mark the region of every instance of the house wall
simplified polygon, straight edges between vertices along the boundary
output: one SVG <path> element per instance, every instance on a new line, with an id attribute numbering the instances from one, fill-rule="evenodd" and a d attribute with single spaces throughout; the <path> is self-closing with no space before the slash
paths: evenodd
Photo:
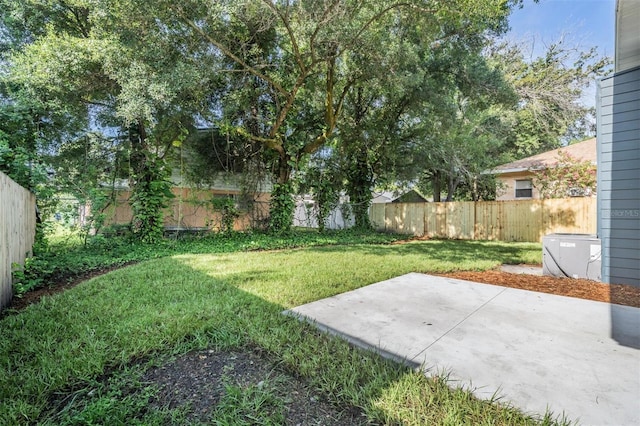
<path id="1" fill-rule="evenodd" d="M 616 26 L 615 49 L 615 72 L 631 69 L 640 66 L 640 45 L 638 42 L 640 39 L 640 26 L 637 25 L 640 20 L 640 6 L 637 0 L 618 0 L 616 6 Z"/>
<path id="2" fill-rule="evenodd" d="M 640 67 L 617 73 L 598 82 L 597 95 L 598 187 L 598 232 L 602 246 L 602 281 L 611 283 L 631 284 L 640 287 Z"/>
<path id="3" fill-rule="evenodd" d="M 515 184 L 516 180 L 522 180 L 529 179 L 533 180 L 533 174 L 528 171 L 522 171 L 524 172 L 508 173 L 502 174 L 497 176 L 498 184 L 496 201 L 520 200 L 535 199 L 541 199 L 539 192 L 534 185 L 532 192 L 532 198 L 515 198 Z"/>

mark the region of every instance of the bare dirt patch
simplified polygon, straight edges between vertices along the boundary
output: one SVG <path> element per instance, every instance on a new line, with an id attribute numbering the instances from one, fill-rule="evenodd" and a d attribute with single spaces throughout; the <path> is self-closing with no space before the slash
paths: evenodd
<path id="1" fill-rule="evenodd" d="M 250 350 L 241 351 L 217 352 L 213 350 L 205 350 L 186 354 L 161 366 L 147 371 L 143 380 L 159 386 L 160 390 L 151 403 L 159 408 L 179 408 L 186 409 L 188 420 L 202 422 L 210 421 L 213 413 L 221 402 L 226 398 L 229 385 L 246 395 L 259 394 L 255 398 L 265 404 L 262 410 L 279 409 L 283 411 L 286 425 L 325 425 L 330 426 L 349 425 L 367 425 L 366 420 L 359 409 L 352 408 L 341 410 L 325 401 L 302 380 L 284 372 L 268 360 L 268 357 Z M 274 407 L 268 407 L 271 397 Z"/>

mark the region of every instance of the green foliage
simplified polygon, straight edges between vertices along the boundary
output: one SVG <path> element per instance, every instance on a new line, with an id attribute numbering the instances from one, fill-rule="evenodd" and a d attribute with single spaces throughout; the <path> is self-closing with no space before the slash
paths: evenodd
<path id="1" fill-rule="evenodd" d="M 9 81 L 23 97 L 41 105 L 46 120 L 73 123 L 61 128 L 71 133 L 88 135 L 90 127 L 125 133 L 134 123 L 140 127 L 137 137 L 129 139 L 134 179 L 141 179 L 141 171 L 136 169 L 139 154 L 165 157 L 185 139 L 175 134 L 194 127 L 196 117 L 217 129 L 214 140 L 203 139 L 193 163 L 216 164 L 210 170 L 271 170 L 280 184 L 287 184 L 296 168 L 310 155 L 331 144 L 337 136 L 345 138 L 341 143 L 360 145 L 354 151 L 365 151 L 365 157 L 344 155 L 346 161 L 356 161 L 361 170 L 348 184 L 362 187 L 353 191 L 355 222 L 362 228 L 368 227 L 366 212 L 375 178 L 390 182 L 397 180 L 399 165 L 427 135 L 433 135 L 430 145 L 444 136 L 433 130 L 441 118 L 450 116 L 450 102 L 439 102 L 451 94 L 429 100 L 440 87 L 456 87 L 468 97 L 478 92 L 492 76 L 476 59 L 487 33 L 504 31 L 509 8 L 519 2 L 454 0 L 440 3 L 380 0 L 356 3 L 312 2 L 302 8 L 298 3 L 241 1 L 215 3 L 123 0 L 73 1 L 61 7 L 55 2 L 2 0 L 7 12 L 2 18 L 8 34 L 1 44 L 9 49 L 6 57 Z M 156 240 L 158 218 L 149 210 L 162 204 L 148 182 L 134 183 L 137 216 L 133 228 L 143 239 Z M 284 187 L 274 199 L 273 229 L 289 229 Z M 330 202 L 321 202 L 322 217 Z M 427 123 L 417 132 L 415 123 Z M 97 138 L 106 146 L 108 138 Z M 422 164 L 420 157 L 410 163 Z"/>
<path id="2" fill-rule="evenodd" d="M 292 225 L 294 210 L 295 212 L 295 203 L 292 195 L 293 191 L 291 182 L 287 182 L 285 183 L 278 183 L 274 184 L 271 194 L 270 209 L 269 228 L 272 232 L 279 233 L 286 233 L 290 231 Z"/>
<path id="3" fill-rule="evenodd" d="M 30 166 L 32 159 L 27 151 L 23 148 L 19 147 L 12 149 L 9 144 L 5 134 L 0 131 L 0 170 L 6 174 L 19 184 L 26 188 L 30 188 L 34 186 L 33 184 L 32 169 Z"/>
<path id="4" fill-rule="evenodd" d="M 70 225 L 79 223 L 86 237 L 90 232 L 100 232 L 105 220 L 105 210 L 111 205 L 115 195 L 114 187 L 117 181 L 129 178 L 129 149 L 119 137 L 107 137 L 95 132 L 65 142 L 51 159 L 51 163 L 55 170 L 55 177 L 59 192 L 59 196 L 67 202 L 61 202 L 58 211 L 62 213 L 64 222 Z M 84 206 L 88 206 L 89 211 L 84 210 Z"/>
<path id="5" fill-rule="evenodd" d="M 496 179 L 495 175 L 486 174 L 482 174 L 471 179 L 467 179 L 460 183 L 456 189 L 454 196 L 455 200 L 460 201 L 493 201 L 496 199 L 497 191 L 501 189 L 501 182 Z"/>
<path id="6" fill-rule="evenodd" d="M 325 230 L 325 222 L 331 213 L 339 204 L 341 192 L 343 186 L 339 172 L 327 164 L 321 165 L 313 165 L 306 168 L 301 176 L 298 180 L 299 186 L 298 192 L 301 194 L 310 194 L 315 202 L 315 208 L 313 212 L 315 215 L 319 231 L 322 232 Z"/>
<path id="7" fill-rule="evenodd" d="M 432 114 L 423 102 L 437 89 L 437 84 L 425 84 L 432 74 L 442 74 L 445 81 L 453 69 L 458 84 L 472 86 L 457 63 L 452 68 L 441 57 L 434 68 L 427 70 L 421 65 L 432 60 L 435 51 L 446 52 L 456 49 L 454 53 L 444 56 L 466 58 L 468 51 L 479 52 L 486 33 L 504 31 L 509 9 L 514 3 L 501 0 L 481 2 L 459 1 L 440 2 L 435 5 L 423 1 L 411 3 L 381 0 L 352 4 L 317 2 L 301 7 L 296 3 L 257 3 L 250 1 L 202 5 L 196 1 L 178 4 L 161 3 L 169 8 L 153 16 L 176 33 L 183 34 L 202 51 L 199 61 L 212 59 L 216 66 L 236 71 L 222 74 L 226 80 L 213 99 L 216 114 L 212 121 L 218 120 L 220 111 L 224 121 L 253 147 L 262 146 L 265 150 L 263 158 L 281 184 L 287 183 L 305 157 L 331 145 L 336 137 L 368 146 L 373 158 L 362 166 L 372 169 L 377 157 L 396 151 L 397 144 L 408 142 L 404 136 L 390 132 L 411 123 L 422 121 Z M 350 99 L 362 86 L 366 87 L 364 109 L 348 111 Z M 357 223 L 365 228 L 367 220 L 364 214 L 370 200 L 362 198 L 355 214 Z M 364 126 L 357 114 L 367 109 L 372 111 Z M 375 164 L 376 174 L 388 168 L 387 164 Z M 356 140 L 362 135 L 372 136 L 366 140 Z M 373 185 L 370 178 L 365 184 L 370 189 Z M 212 51 L 219 58 L 209 58 Z M 476 69 L 473 64 L 464 71 Z"/>
<path id="8" fill-rule="evenodd" d="M 220 228 L 221 232 L 228 234 L 233 232 L 235 220 L 240 216 L 240 213 L 233 198 L 225 196 L 223 197 L 215 197 L 211 201 L 214 211 L 220 214 Z"/>
<path id="9" fill-rule="evenodd" d="M 356 141 L 352 144 L 347 144 L 346 154 L 342 165 L 346 180 L 347 180 L 346 191 L 349 197 L 351 212 L 354 218 L 354 228 L 362 230 L 367 230 L 372 229 L 369 217 L 369 208 L 373 197 L 372 192 L 374 181 L 372 162 L 370 159 L 370 153 L 366 147 L 355 145 L 361 141 Z"/>
<path id="10" fill-rule="evenodd" d="M 49 165 L 43 161 L 41 157 L 36 153 L 28 150 L 21 146 L 11 147 L 6 139 L 2 139 L 2 132 L 0 129 L 0 170 L 10 177 L 24 188 L 32 192 L 36 198 L 36 207 L 38 214 L 38 218 L 43 220 L 54 211 L 57 205 L 56 190 L 55 182 L 49 172 Z M 40 231 L 39 227 L 36 238 L 44 239 L 44 235 Z"/>
<path id="11" fill-rule="evenodd" d="M 581 100 L 585 89 L 599 77 L 606 75 L 609 71 L 611 63 L 609 58 L 597 56 L 596 47 L 586 50 L 567 45 L 562 39 L 549 45 L 543 55 L 531 59 L 528 51 L 533 49 L 528 46 L 505 43 L 493 45 L 489 57 L 502 72 L 509 83 L 518 95 L 519 101 L 516 108 L 504 110 L 504 118 L 512 124 L 511 131 L 506 138 L 508 151 L 517 158 L 521 158 L 550 150 L 560 146 L 561 141 L 581 140 L 594 133 L 594 112 L 585 106 Z"/>
<path id="12" fill-rule="evenodd" d="M 154 243 L 160 241 L 162 238 L 164 230 L 163 209 L 168 206 L 168 200 L 174 197 L 170 190 L 172 185 L 168 178 L 169 173 L 161 159 L 149 159 L 144 165 L 140 173 L 135 176 L 136 183 L 133 189 L 130 201 L 133 213 L 132 226 L 132 233 L 141 241 L 147 243 Z"/>
<path id="13" fill-rule="evenodd" d="M 111 205 L 114 194 L 107 190 L 92 188 L 90 188 L 85 202 L 88 202 L 90 210 L 90 214 L 85 218 L 85 222 L 81 227 L 85 240 L 85 245 L 89 235 L 93 233 L 97 234 L 100 233 L 105 223 L 106 217 L 105 210 Z"/>
<path id="14" fill-rule="evenodd" d="M 354 215 L 358 226 L 368 226 L 367 210 L 371 200 L 370 192 L 374 188 L 389 189 L 400 184 L 405 186 L 422 180 L 426 185 L 440 185 L 438 189 L 427 188 L 437 201 L 441 192 L 453 192 L 462 182 L 471 181 L 482 172 L 487 163 L 493 164 L 500 151 L 500 112 L 496 106 L 509 105 L 515 102 L 513 94 L 497 69 L 488 62 L 481 52 L 488 43 L 484 26 L 501 21 L 497 9 L 493 15 L 486 10 L 488 19 L 480 23 L 472 19 L 471 28 L 459 29 L 457 21 L 449 30 L 455 37 L 442 37 L 409 24 L 397 32 L 393 27 L 386 30 L 384 49 L 378 53 L 382 64 L 393 63 L 394 72 L 388 72 L 384 66 L 370 65 L 367 71 L 369 78 L 355 85 L 345 98 L 338 157 L 347 180 L 347 191 L 356 211 Z"/>
<path id="15" fill-rule="evenodd" d="M 368 213 L 371 202 L 372 196 L 370 191 L 367 191 L 368 187 L 364 187 L 357 190 L 349 191 L 351 201 L 350 205 L 355 222 L 354 228 L 362 230 L 370 230 L 372 227 Z"/>
<path id="16" fill-rule="evenodd" d="M 540 193 L 542 198 L 563 198 L 571 196 L 588 196 L 596 194 L 597 178 L 597 168 L 589 161 L 578 161 L 569 154 L 558 150 L 557 163 L 550 167 L 546 167 L 539 170 L 532 170 L 534 174 L 533 183 Z"/>
<path id="17" fill-rule="evenodd" d="M 0 130 L 0 170 L 6 174 L 20 185 L 34 193 L 41 218 L 44 219 L 46 215 L 50 214 L 56 203 L 55 196 L 55 188 L 49 175 L 47 165 L 39 159 L 36 153 L 27 149 L 20 145 L 12 147 L 8 136 Z M 44 237 L 42 233 L 38 231 L 38 238 L 43 239 Z"/>
<path id="18" fill-rule="evenodd" d="M 210 94 L 207 75 L 191 58 L 184 60 L 179 52 L 188 55 L 189 49 L 179 42 L 174 45 L 166 40 L 166 31 L 158 26 L 154 16 L 132 1 L 71 2 L 62 6 L 54 2 L 27 2 L 3 1 L 8 16 L 25 17 L 23 22 L 3 18 L 12 50 L 3 55 L 7 71 L 1 81 L 11 88 L 7 96 L 10 102 L 24 101 L 29 111 L 35 111 L 34 129 L 46 127 L 40 123 L 60 123 L 60 137 L 54 138 L 39 131 L 34 133 L 39 144 L 33 146 L 54 157 L 60 188 L 77 198 L 81 204 L 97 198 L 90 191 L 119 179 L 129 178 L 134 191 L 132 199 L 135 218 L 133 229 L 140 238 L 151 243 L 161 235 L 161 211 L 169 192 L 158 161 L 183 141 L 186 131 Z M 130 130 L 133 124 L 138 129 L 134 136 Z M 126 170 L 129 164 L 134 167 L 132 173 Z"/>
<path id="19" fill-rule="evenodd" d="M 43 277 L 47 275 L 49 264 L 45 261 L 31 257 L 26 259 L 23 266 L 17 263 L 12 264 L 12 283 L 14 296 L 20 297 L 26 293 L 35 289 L 41 286 L 43 282 Z"/>

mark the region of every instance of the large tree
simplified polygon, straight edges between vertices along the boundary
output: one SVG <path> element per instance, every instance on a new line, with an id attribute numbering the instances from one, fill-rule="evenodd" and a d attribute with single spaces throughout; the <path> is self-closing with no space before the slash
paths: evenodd
<path id="1" fill-rule="evenodd" d="M 245 113 L 233 116 L 237 132 L 258 143 L 275 156 L 276 166 L 274 172 L 276 182 L 273 198 L 274 206 L 290 207 L 290 181 L 293 170 L 304 157 L 317 151 L 334 138 L 343 114 L 345 100 L 361 83 L 371 79 L 374 69 L 379 73 L 394 73 L 397 65 L 385 57 L 394 31 L 402 33 L 406 25 L 425 35 L 420 41 L 429 43 L 450 37 L 459 37 L 462 31 L 471 32 L 503 24 L 510 2 L 505 0 L 481 1 L 460 0 L 441 3 L 426 0 L 409 2 L 388 0 L 358 1 L 329 0 L 306 2 L 233 0 L 210 3 L 195 2 L 159 2 L 164 14 L 157 15 L 169 32 L 190 35 L 203 43 L 202 51 L 220 58 L 232 82 L 242 78 L 247 84 L 247 93 L 254 92 L 243 98 Z M 275 208 L 271 212 L 280 219 L 276 227 L 287 227 L 286 209 Z M 225 106 L 221 104 L 214 111 L 223 111 Z M 383 93 L 380 98 L 394 94 Z"/>
<path id="2" fill-rule="evenodd" d="M 580 140 L 593 134 L 595 122 L 589 122 L 589 117 L 594 115 L 592 109 L 584 104 L 582 97 L 587 87 L 595 82 L 596 78 L 607 73 L 611 62 L 609 58 L 598 56 L 596 48 L 584 49 L 568 45 L 561 39 L 547 47 L 543 55 L 529 59 L 528 48 L 525 44 L 517 44 L 501 42 L 494 44 L 488 53 L 489 58 L 502 72 L 517 94 L 519 102 L 516 108 L 505 112 L 505 119 L 511 120 L 513 132 L 507 137 L 511 153 L 517 158 L 533 155 L 559 147 L 563 143 Z"/>
<path id="3" fill-rule="evenodd" d="M 169 194 L 166 178 L 169 173 L 163 159 L 184 136 L 184 130 L 193 122 L 195 115 L 202 107 L 212 79 L 199 73 L 202 69 L 187 45 L 168 39 L 165 29 L 158 26 L 153 16 L 137 13 L 135 2 L 102 0 L 90 2 L 80 0 L 39 2 L 30 0 L 22 2 L 5 0 L 8 19 L 3 20 L 3 32 L 8 34 L 7 52 L 3 57 L 7 64 L 3 80 L 21 95 L 12 97 L 37 105 L 45 117 L 66 116 L 81 124 L 85 132 L 105 131 L 112 141 L 114 135 L 128 147 L 132 169 L 134 229 L 144 241 L 156 239 L 162 232 L 161 208 Z M 48 151 L 55 150 L 55 146 L 48 146 Z"/>
<path id="4" fill-rule="evenodd" d="M 358 226 L 368 226 L 368 212 L 373 186 L 392 187 L 406 183 L 410 184 L 422 179 L 437 188 L 432 192 L 438 200 L 441 185 L 455 190 L 461 177 L 467 180 L 478 174 L 484 161 L 497 147 L 496 126 L 489 124 L 495 117 L 495 110 L 491 105 L 512 102 L 512 97 L 499 72 L 480 55 L 489 34 L 499 33 L 503 28 L 505 15 L 495 15 L 492 20 L 466 21 L 462 26 L 450 26 L 440 32 L 425 32 L 421 27 L 408 25 L 389 31 L 383 61 L 393 64 L 393 73 L 382 67 L 370 68 L 379 72 L 370 75 L 369 79 L 358 83 L 346 98 L 344 112 L 345 116 L 340 128 L 338 151 L 347 182 L 347 191 L 350 197 Z"/>
<path id="5" fill-rule="evenodd" d="M 564 141 L 582 139 L 592 131 L 586 123 L 592 111 L 581 100 L 584 90 L 596 77 L 605 73 L 609 59 L 597 57 L 594 48 L 587 51 L 565 47 L 561 42 L 551 45 L 542 57 L 526 60 L 522 46 L 493 42 L 484 53 L 487 69 L 502 74 L 503 83 L 483 72 L 467 81 L 481 82 L 488 77 L 492 84 L 480 83 L 481 92 L 460 96 L 456 88 L 449 98 L 454 100 L 449 117 L 453 117 L 455 121 L 445 120 L 440 128 L 439 141 L 426 152 L 424 162 L 430 165 L 422 179 L 429 185 L 421 187 L 424 192 L 433 194 L 434 200 L 439 200 L 441 193 L 446 191 L 446 200 L 461 199 L 477 200 L 495 197 L 495 183 L 486 171 L 498 164 L 558 147 Z M 504 81 L 511 89 L 513 96 L 504 88 Z M 468 61 L 471 57 L 457 56 Z M 478 68 L 473 66 L 472 76 Z"/>
<path id="6" fill-rule="evenodd" d="M 229 0 L 215 2 L 152 0 L 106 0 L 28 1 L 4 0 L 9 12 L 4 28 L 12 34 L 13 54 L 9 57 L 12 82 L 31 98 L 40 100 L 48 111 L 62 110 L 85 120 L 86 127 L 113 126 L 128 137 L 138 201 L 146 212 L 160 206 L 147 196 L 166 173 L 162 160 L 197 117 L 236 133 L 262 148 L 265 161 L 273 160 L 276 185 L 273 196 L 275 228 L 286 228 L 290 222 L 290 179 L 298 163 L 340 136 L 356 162 L 363 158 L 356 140 L 366 143 L 372 129 L 382 135 L 379 144 L 388 156 L 395 148 L 394 139 L 402 140 L 408 150 L 417 141 L 416 134 L 441 125 L 436 117 L 446 117 L 442 111 L 420 118 L 417 109 L 436 110 L 436 102 L 421 104 L 413 100 L 414 94 L 401 87 L 404 81 L 425 97 L 427 87 L 438 100 L 440 88 L 420 74 L 424 66 L 419 61 L 433 62 L 431 56 L 454 58 L 453 54 L 438 53 L 447 49 L 464 56 L 477 50 L 476 36 L 488 29 L 503 29 L 508 8 L 519 1 L 499 0 L 412 1 L 384 0 L 368 1 L 326 0 L 309 2 Z M 347 98 L 355 115 L 360 93 L 378 110 L 359 128 L 348 122 L 339 132 Z M 466 75 L 455 64 L 439 63 L 442 76 L 453 75 L 460 93 L 466 93 Z M 361 191 L 373 182 L 365 174 L 349 177 Z M 151 215 L 143 219 L 153 221 L 152 229 L 157 229 L 159 217 Z M 373 147 L 369 153 L 379 157 L 378 148 Z"/>

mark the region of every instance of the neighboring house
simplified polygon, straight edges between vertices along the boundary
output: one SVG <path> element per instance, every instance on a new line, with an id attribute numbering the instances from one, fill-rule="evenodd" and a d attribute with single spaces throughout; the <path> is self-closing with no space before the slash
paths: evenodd
<path id="1" fill-rule="evenodd" d="M 434 199 L 428 199 L 418 191 L 414 189 L 411 189 L 406 192 L 402 193 L 392 191 L 372 192 L 372 204 L 391 203 L 413 203 L 430 202 Z"/>
<path id="2" fill-rule="evenodd" d="M 311 195 L 305 195 L 296 197 L 296 208 L 294 212 L 293 226 L 313 228 L 318 228 L 318 226 L 315 209 L 317 208 L 315 201 Z M 349 197 L 343 194 L 340 198 L 339 205 L 330 213 L 325 222 L 325 229 L 344 229 L 354 227 L 355 221 L 351 212 Z M 372 192 L 372 204 L 397 203 L 418 203 L 427 202 L 428 200 L 415 190 L 411 190 L 399 196 L 395 193 L 390 191 L 378 192 Z"/>
<path id="3" fill-rule="evenodd" d="M 391 202 L 395 197 L 394 193 L 390 191 L 375 192 L 375 191 L 371 193 L 373 197 L 372 200 L 372 204 L 387 203 Z"/>
<path id="4" fill-rule="evenodd" d="M 494 168 L 491 172 L 496 175 L 498 183 L 497 200 L 502 201 L 508 200 L 531 199 L 537 199 L 542 198 L 539 192 L 534 185 L 534 175 L 535 171 L 550 167 L 557 166 L 559 153 L 567 154 L 577 161 L 582 162 L 588 161 L 597 166 L 597 157 L 596 138 L 592 138 L 584 141 L 546 152 L 509 163 Z"/>

